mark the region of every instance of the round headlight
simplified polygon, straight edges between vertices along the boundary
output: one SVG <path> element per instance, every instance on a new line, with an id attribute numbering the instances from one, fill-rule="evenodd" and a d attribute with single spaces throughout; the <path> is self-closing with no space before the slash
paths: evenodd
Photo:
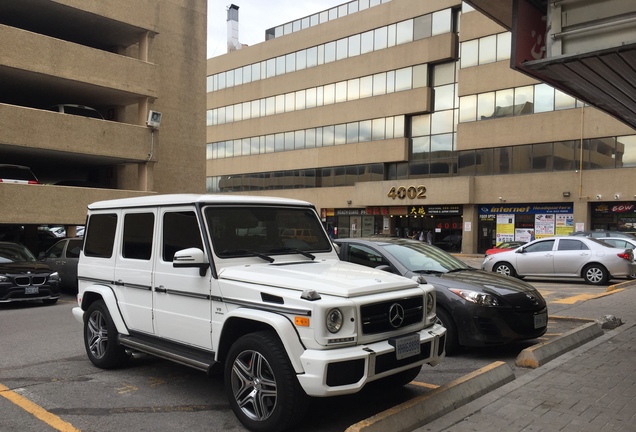
<path id="1" fill-rule="evenodd" d="M 343 320 L 343 315 L 340 309 L 335 308 L 328 311 L 326 318 L 326 326 L 330 333 L 336 333 L 342 328 Z"/>
<path id="2" fill-rule="evenodd" d="M 427 315 L 431 313 L 435 308 L 435 296 L 430 292 L 426 294 L 426 311 Z"/>

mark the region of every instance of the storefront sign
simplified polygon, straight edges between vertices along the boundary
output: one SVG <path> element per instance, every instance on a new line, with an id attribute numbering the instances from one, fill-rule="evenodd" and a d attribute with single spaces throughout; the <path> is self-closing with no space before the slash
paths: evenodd
<path id="1" fill-rule="evenodd" d="M 526 205 L 522 204 L 514 205 L 479 205 L 479 215 L 486 214 L 508 213 L 521 214 L 548 214 L 569 213 L 573 213 L 573 204 L 530 204 Z"/>
<path id="2" fill-rule="evenodd" d="M 457 205 L 449 205 L 445 206 L 409 206 L 409 215 L 413 216 L 436 215 L 458 215 L 462 214 L 462 210 L 461 206 Z"/>
<path id="3" fill-rule="evenodd" d="M 613 213 L 636 213 L 636 206 L 632 203 L 621 203 L 613 204 L 601 203 L 603 204 L 598 204 L 593 207 L 593 212 L 598 213 L 602 213 L 606 214 Z"/>

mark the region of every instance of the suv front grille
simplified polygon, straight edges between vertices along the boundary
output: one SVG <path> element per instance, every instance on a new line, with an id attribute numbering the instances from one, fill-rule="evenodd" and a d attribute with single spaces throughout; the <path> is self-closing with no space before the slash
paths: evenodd
<path id="1" fill-rule="evenodd" d="M 361 306 L 362 328 L 363 334 L 367 335 L 393 331 L 422 321 L 424 317 L 424 303 L 422 295 L 408 298 L 394 299 L 388 301 Z"/>

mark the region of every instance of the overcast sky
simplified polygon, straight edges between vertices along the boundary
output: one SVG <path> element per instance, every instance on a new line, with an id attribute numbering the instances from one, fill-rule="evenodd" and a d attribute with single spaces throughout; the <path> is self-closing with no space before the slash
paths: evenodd
<path id="1" fill-rule="evenodd" d="M 207 54 L 208 58 L 227 53 L 227 7 L 232 4 L 239 7 L 239 40 L 242 44 L 253 45 L 265 41 L 265 30 L 330 8 L 347 2 L 347 0 L 220 0 L 208 0 L 208 27 Z"/>

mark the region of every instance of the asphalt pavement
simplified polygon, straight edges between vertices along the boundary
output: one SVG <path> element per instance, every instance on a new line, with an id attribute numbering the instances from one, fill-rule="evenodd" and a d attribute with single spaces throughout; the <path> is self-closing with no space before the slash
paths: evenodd
<path id="1" fill-rule="evenodd" d="M 544 432 L 561 431 L 600 432 L 609 431 L 636 431 L 636 282 L 625 282 L 608 287 L 612 294 L 573 304 L 561 310 L 560 314 L 589 321 L 550 343 L 540 344 L 526 353 L 526 360 L 537 363 L 525 374 L 515 374 L 507 364 L 498 362 L 441 387 L 422 397 L 403 404 L 350 427 L 346 432 L 405 431 L 429 432 L 520 431 Z M 614 318 L 604 330 L 601 323 L 608 315 Z M 474 261 L 467 256 L 466 262 Z"/>

